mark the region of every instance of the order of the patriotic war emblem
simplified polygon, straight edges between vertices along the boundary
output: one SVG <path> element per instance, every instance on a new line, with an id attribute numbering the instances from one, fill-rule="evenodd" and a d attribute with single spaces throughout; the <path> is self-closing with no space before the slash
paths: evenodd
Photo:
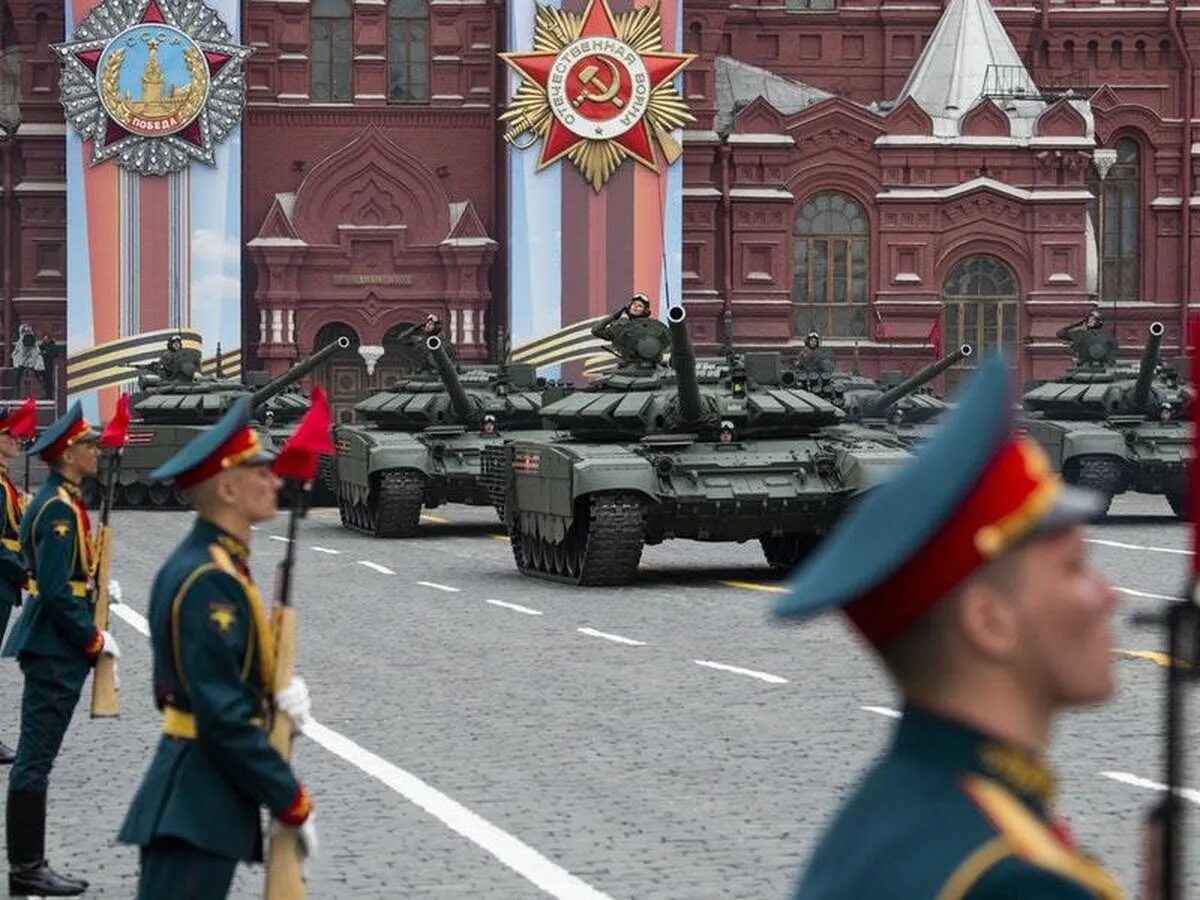
<path id="1" fill-rule="evenodd" d="M 696 56 L 663 52 L 662 21 L 657 6 L 639 8 L 618 16 L 613 14 L 607 0 L 591 0 L 582 16 L 544 6 L 537 7 L 533 51 L 501 54 L 506 63 L 523 77 L 521 84 L 501 119 L 510 125 L 504 139 L 522 148 L 542 139 L 539 170 L 565 157 L 572 160 L 597 193 L 626 158 L 658 171 L 656 141 L 668 165 L 678 160 L 681 150 L 669 132 L 694 119 L 672 81 Z M 515 143 L 526 132 L 534 136 L 527 144 Z"/>
<path id="2" fill-rule="evenodd" d="M 236 44 L 218 13 L 198 0 L 106 0 L 91 10 L 76 28 L 72 40 L 52 47 L 63 62 L 61 97 L 67 119 L 83 139 L 92 141 L 92 165 L 112 158 L 121 166 L 150 176 L 183 170 L 194 160 L 215 165 L 215 148 L 239 123 L 244 105 L 245 84 L 242 64 L 251 49 Z"/>

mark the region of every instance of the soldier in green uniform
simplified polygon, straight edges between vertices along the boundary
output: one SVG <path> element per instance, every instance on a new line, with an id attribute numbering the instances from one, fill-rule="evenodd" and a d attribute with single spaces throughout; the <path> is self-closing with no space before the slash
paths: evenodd
<path id="1" fill-rule="evenodd" d="M 790 619 L 839 608 L 878 655 L 903 698 L 904 708 L 890 745 L 852 794 L 819 842 L 795 895 L 800 900 L 1008 900 L 1115 900 L 1123 895 L 1114 878 L 1075 848 L 1067 830 L 1053 816 L 1055 780 L 1045 762 L 1052 722 L 1062 710 L 1105 701 L 1113 690 L 1111 619 L 1117 596 L 1087 559 L 1081 525 L 1103 508 L 1095 495 L 1061 484 L 1038 445 L 1012 433 L 1010 380 L 1002 357 L 986 360 L 935 437 L 893 479 L 869 493 L 796 572 L 775 614 Z"/>
<path id="2" fill-rule="evenodd" d="M 22 592 L 27 580 L 27 574 L 19 540 L 20 524 L 26 500 L 10 478 L 8 467 L 21 453 L 20 443 L 14 432 L 20 433 L 28 428 L 31 435 L 36 426 L 30 419 L 36 419 L 36 407 L 21 406 L 0 421 L 0 486 L 4 495 L 3 519 L 0 523 L 0 637 L 5 633 L 12 609 L 20 605 Z M 16 752 L 0 741 L 0 765 L 12 764 Z"/>
<path id="3" fill-rule="evenodd" d="M 613 342 L 619 324 L 624 320 L 632 320 L 648 318 L 651 312 L 651 306 L 649 298 L 643 293 L 637 293 L 632 296 L 628 302 L 614 313 L 596 323 L 591 329 L 592 335 L 608 342 Z"/>
<path id="4" fill-rule="evenodd" d="M 1104 367 L 1115 365 L 1117 348 L 1114 336 L 1109 332 L 1104 330 L 1104 319 L 1099 307 L 1094 307 L 1085 318 L 1059 329 L 1056 333 L 1056 337 L 1070 345 L 1075 365 L 1081 367 L 1091 366 Z"/>
<path id="5" fill-rule="evenodd" d="M 29 572 L 29 597 L 4 647 L 3 656 L 17 657 L 25 679 L 21 710 L 21 732 L 10 774 L 6 814 L 6 826 L 10 895 L 73 896 L 85 891 L 88 882 L 57 874 L 44 859 L 46 801 L 49 776 L 88 672 L 102 653 L 120 656 L 113 635 L 94 626 L 92 612 L 96 558 L 87 511 L 79 486 L 84 478 L 96 474 L 98 461 L 97 432 L 92 430 L 77 401 L 65 415 L 54 422 L 27 451 L 39 454 L 52 471 L 24 514 L 20 529 L 20 547 Z"/>
<path id="6" fill-rule="evenodd" d="M 152 585 L 148 614 L 152 647 L 154 700 L 163 715 L 162 737 L 118 837 L 141 848 L 138 900 L 216 900 L 227 895 L 237 862 L 263 860 L 260 807 L 267 806 L 276 827 L 297 827 L 307 854 L 315 852 L 316 838 L 310 797 L 285 760 L 269 745 L 267 731 L 272 716 L 282 712 L 302 727 L 309 711 L 308 692 L 299 678 L 273 698 L 270 691 L 274 667 L 273 639 L 261 597 L 249 571 L 250 527 L 275 517 L 280 481 L 267 466 L 273 456 L 260 446 L 257 434 L 250 426 L 249 398 L 243 398 L 212 428 L 202 433 L 152 474 L 156 480 L 172 480 L 198 512 L 194 527 L 161 568 Z"/>
<path id="7" fill-rule="evenodd" d="M 831 349 L 822 347 L 819 332 L 811 331 L 805 336 L 804 349 L 797 354 L 795 361 L 795 366 L 798 371 L 808 373 L 828 374 L 834 372 L 836 368 L 836 363 Z"/>

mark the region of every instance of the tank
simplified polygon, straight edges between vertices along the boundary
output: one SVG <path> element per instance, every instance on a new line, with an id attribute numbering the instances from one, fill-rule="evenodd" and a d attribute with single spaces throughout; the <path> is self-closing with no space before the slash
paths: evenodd
<path id="1" fill-rule="evenodd" d="M 896 436 L 845 424 L 845 413 L 825 399 L 788 382 L 778 353 L 733 354 L 724 366 L 696 362 L 682 306 L 668 311 L 668 325 L 652 318 L 626 321 L 612 343 L 622 362 L 588 386 L 542 408 L 542 417 L 558 431 L 518 436 L 485 451 L 489 466 L 504 473 L 497 505 L 502 507 L 516 566 L 524 575 L 583 585 L 620 585 L 634 579 L 644 546 L 678 538 L 717 542 L 758 540 L 771 567 L 793 567 L 833 525 L 858 495 L 889 476 L 909 456 Z M 672 366 L 662 363 L 669 346 Z"/>
<path id="2" fill-rule="evenodd" d="M 1065 481 L 1097 490 L 1109 498 L 1126 491 L 1165 495 L 1176 516 L 1187 516 L 1185 461 L 1190 457 L 1185 386 L 1181 385 L 1173 370 L 1163 368 L 1158 360 L 1164 326 L 1152 322 L 1137 368 L 1115 364 L 1101 366 L 1089 361 L 1073 365 L 1062 378 L 1038 384 L 1025 392 L 1020 426 L 1043 446 Z"/>
<path id="3" fill-rule="evenodd" d="M 284 373 L 256 387 L 240 380 L 219 378 L 171 379 L 144 370 L 132 403 L 132 419 L 113 500 L 119 508 L 173 508 L 184 504 L 181 496 L 169 485 L 153 482 L 149 474 L 203 430 L 216 423 L 238 398 L 250 395 L 255 427 L 264 446 L 280 446 L 310 404 L 306 397 L 288 389 L 339 350 L 347 348 L 351 343 L 344 336 L 299 361 Z M 104 455 L 97 478 L 84 486 L 88 499 L 98 501 L 100 486 L 106 482 L 107 455 Z M 273 421 L 268 425 L 266 411 L 271 410 Z"/>
<path id="4" fill-rule="evenodd" d="M 543 388 L 555 396 L 564 388 L 539 381 L 533 368 L 525 365 L 473 366 L 459 372 L 437 335 L 425 340 L 433 371 L 414 373 L 365 398 L 354 407 L 358 424 L 337 426 L 334 431 L 336 451 L 331 476 L 343 525 L 377 537 L 404 538 L 418 534 L 421 511 L 448 503 L 492 506 L 494 491 L 488 488 L 489 474 L 482 470 L 482 451 L 512 434 L 542 428 Z M 495 423 L 495 433 L 485 433 L 485 416 Z"/>

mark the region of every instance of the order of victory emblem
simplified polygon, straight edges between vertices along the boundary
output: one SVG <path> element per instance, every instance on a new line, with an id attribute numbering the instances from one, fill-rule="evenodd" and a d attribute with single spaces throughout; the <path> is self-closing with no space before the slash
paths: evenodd
<path id="1" fill-rule="evenodd" d="M 215 148 L 241 120 L 245 89 L 242 65 L 251 49 L 233 43 L 230 31 L 217 12 L 197 0 L 106 0 L 92 9 L 75 30 L 72 41 L 52 46 L 63 63 L 60 98 L 69 121 L 83 139 L 93 141 L 92 164 L 114 158 L 120 166 L 147 175 L 160 175 L 185 169 L 193 159 L 215 165 Z"/>
<path id="2" fill-rule="evenodd" d="M 542 140 L 539 170 L 566 156 L 598 192 L 626 157 L 658 171 L 654 142 L 658 142 L 668 166 L 678 159 L 682 151 L 669 132 L 694 119 L 672 82 L 675 76 L 695 58 L 694 54 L 663 53 L 662 22 L 657 5 L 614 16 L 606 0 L 590 0 L 582 16 L 549 7 L 537 7 L 533 51 L 501 54 L 506 63 L 520 74 L 523 80 L 501 120 L 511 124 L 504 138 L 512 144 L 526 131 Z"/>

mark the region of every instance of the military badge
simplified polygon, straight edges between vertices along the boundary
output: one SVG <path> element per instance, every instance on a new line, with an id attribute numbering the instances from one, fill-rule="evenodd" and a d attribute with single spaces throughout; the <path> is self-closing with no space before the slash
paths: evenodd
<path id="1" fill-rule="evenodd" d="M 70 522 L 63 520 L 58 520 L 53 522 L 51 527 L 54 535 L 58 538 L 62 539 L 68 537 L 71 532 L 71 527 Z"/>
<path id="2" fill-rule="evenodd" d="M 504 140 L 524 149 L 540 138 L 543 142 L 538 167 L 544 168 L 564 157 L 570 158 L 597 193 L 627 157 L 657 172 L 656 140 L 669 166 L 678 159 L 682 151 L 669 132 L 694 119 L 672 81 L 696 56 L 692 54 L 663 53 L 662 20 L 657 7 L 643 7 L 615 17 L 607 0 L 591 0 L 582 16 L 539 5 L 535 22 L 534 51 L 500 54 L 507 64 L 521 75 L 522 82 L 501 120 L 511 123 Z M 517 138 L 528 132 L 534 136 L 528 144 L 516 145 Z"/>
<path id="3" fill-rule="evenodd" d="M 209 607 L 209 615 L 210 619 L 217 627 L 220 632 L 224 634 L 229 631 L 236 621 L 236 612 L 233 604 L 211 601 Z"/>
<path id="4" fill-rule="evenodd" d="M 241 119 L 245 88 L 242 64 L 252 51 L 232 42 L 231 33 L 216 11 L 196 0 L 102 0 L 76 28 L 72 40 L 52 47 L 64 64 L 60 97 L 68 120 L 83 140 L 93 141 L 92 165 L 114 158 L 120 166 L 147 175 L 160 175 L 182 170 L 194 159 L 214 166 L 216 145 L 226 138 Z"/>

